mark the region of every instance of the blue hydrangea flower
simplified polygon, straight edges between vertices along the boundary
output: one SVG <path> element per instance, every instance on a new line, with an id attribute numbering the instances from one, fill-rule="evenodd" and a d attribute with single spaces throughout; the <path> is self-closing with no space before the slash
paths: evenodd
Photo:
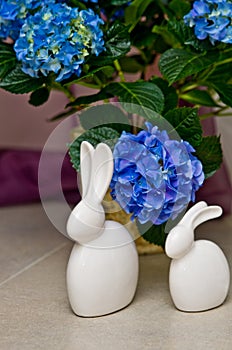
<path id="1" fill-rule="evenodd" d="M 184 141 L 171 140 L 166 131 L 161 131 L 147 122 L 147 130 L 144 130 L 135 135 L 129 133 L 123 132 L 114 149 L 114 172 L 110 187 L 112 196 L 127 213 L 132 213 L 132 219 L 137 217 L 139 222 L 143 224 L 150 221 L 154 224 L 160 224 L 165 222 L 170 218 L 174 219 L 180 213 L 185 209 L 189 202 L 195 200 L 195 193 L 203 183 L 204 179 L 203 168 L 201 162 L 192 154 L 196 151 L 188 142 Z"/>
<path id="2" fill-rule="evenodd" d="M 86 3 L 90 2 L 96 4 L 98 3 L 98 0 L 82 0 L 80 1 Z"/>
<path id="3" fill-rule="evenodd" d="M 28 16 L 24 24 L 21 29 L 19 37 L 16 41 L 14 47 L 16 54 L 18 60 L 22 62 L 22 70 L 27 74 L 33 77 L 38 77 L 41 75 L 47 76 L 51 72 L 55 73 L 57 82 L 68 78 L 73 74 L 80 75 L 83 63 L 90 54 L 99 55 L 104 49 L 103 33 L 99 26 L 104 23 L 91 9 L 79 11 L 77 8 L 72 8 L 62 3 L 49 3 L 44 6 L 32 16 Z"/>
<path id="4" fill-rule="evenodd" d="M 45 1 L 27 0 L 2 0 L 0 3 L 0 38 L 5 39 L 9 37 L 14 40 L 16 40 L 19 34 L 19 32 L 24 22 L 25 18 L 29 15 L 30 11 L 36 9 L 45 3 Z"/>
<path id="5" fill-rule="evenodd" d="M 232 21 L 232 5 L 231 1 L 225 0 L 200 0 L 194 2 L 192 10 L 187 14 L 184 18 L 185 23 L 191 27 L 194 27 L 194 31 L 196 36 L 199 40 L 203 40 L 209 37 L 209 39 L 213 45 L 217 41 L 228 43 L 232 43 L 231 31 Z"/>

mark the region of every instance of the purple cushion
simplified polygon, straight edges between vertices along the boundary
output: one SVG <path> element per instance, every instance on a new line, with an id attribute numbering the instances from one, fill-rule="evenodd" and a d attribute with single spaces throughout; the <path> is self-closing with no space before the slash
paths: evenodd
<path id="1" fill-rule="evenodd" d="M 38 201 L 40 200 L 38 185 L 38 168 L 40 159 L 41 151 L 27 150 L 0 150 L 0 182 L 1 186 L 0 195 L 0 205 L 2 206 L 20 204 Z M 66 156 L 63 163 L 62 174 L 62 186 L 65 197 L 69 203 L 75 203 L 79 201 L 80 196 L 77 190 L 76 172 L 72 167 L 68 156 Z M 59 186 L 59 179 L 56 179 L 52 171 L 52 164 L 56 162 L 62 156 L 58 153 L 50 152 L 52 153 L 46 157 L 48 171 L 44 174 L 41 182 L 44 187 L 42 190 L 46 194 L 47 198 L 51 198 L 55 196 Z"/>

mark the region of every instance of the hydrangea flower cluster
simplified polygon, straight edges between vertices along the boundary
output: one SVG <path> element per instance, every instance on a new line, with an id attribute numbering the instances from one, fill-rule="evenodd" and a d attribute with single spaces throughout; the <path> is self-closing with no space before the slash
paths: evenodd
<path id="1" fill-rule="evenodd" d="M 139 222 L 143 224 L 150 221 L 154 224 L 160 224 L 165 222 L 170 218 L 174 219 L 185 209 L 189 202 L 195 200 L 195 193 L 203 183 L 204 177 L 202 164 L 192 153 L 196 151 L 188 142 L 184 141 L 171 140 L 166 131 L 161 131 L 156 127 L 146 122 L 147 130 L 142 131 L 135 135 L 129 133 L 123 132 L 114 149 L 114 172 L 110 187 L 112 196 L 127 213 L 132 213 L 132 219 L 137 217 Z"/>
<path id="2" fill-rule="evenodd" d="M 98 3 L 98 0 L 82 0 L 82 2 L 86 3 L 90 2 L 96 4 Z"/>
<path id="3" fill-rule="evenodd" d="M 27 0 L 2 0 L 0 3 L 0 38 L 5 39 L 9 37 L 16 41 L 20 30 L 25 20 L 30 13 L 30 10 L 34 10 L 38 8 L 45 3 L 45 1 Z"/>
<path id="4" fill-rule="evenodd" d="M 79 11 L 77 8 L 73 8 L 63 3 L 50 2 L 39 9 L 33 16 L 28 16 L 21 29 L 19 37 L 15 43 L 14 48 L 16 52 L 17 59 L 22 62 L 22 70 L 27 74 L 33 77 L 39 77 L 41 74 L 47 76 L 50 72 L 54 72 L 57 76 L 56 80 L 59 81 L 69 78 L 73 73 L 79 76 L 82 70 L 82 66 L 85 61 L 87 56 L 91 54 L 99 55 L 104 49 L 103 31 L 100 29 L 100 25 L 104 23 L 91 9 Z"/>
<path id="5" fill-rule="evenodd" d="M 203 40 L 208 37 L 213 45 L 216 41 L 227 43 L 232 43 L 232 2 L 227 0 L 200 0 L 193 3 L 193 8 L 184 18 L 185 23 L 191 27 L 194 27 L 194 31 L 196 36 L 199 40 Z"/>

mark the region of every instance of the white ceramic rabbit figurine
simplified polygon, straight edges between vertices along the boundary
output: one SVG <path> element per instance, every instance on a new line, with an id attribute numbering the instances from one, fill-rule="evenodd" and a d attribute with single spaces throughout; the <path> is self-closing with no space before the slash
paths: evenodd
<path id="1" fill-rule="evenodd" d="M 114 221 L 105 221 L 105 214 L 101 203 L 108 188 L 112 177 L 113 169 L 113 157 L 110 149 L 106 144 L 100 143 L 95 150 L 90 143 L 84 141 L 81 145 L 81 166 L 82 200 L 73 210 L 67 222 L 67 234 L 76 242 L 71 253 L 67 268 L 67 287 L 70 304 L 74 312 L 79 316 L 90 317 L 105 315 L 126 307 L 133 299 L 137 287 L 138 275 L 138 255 L 135 244 L 131 236 L 124 226 Z"/>
<path id="2" fill-rule="evenodd" d="M 218 217 L 222 214 L 222 209 L 218 206 L 207 206 L 207 203 L 202 201 L 194 205 L 185 215 L 177 225 L 172 229 L 168 235 L 165 246 L 166 254 L 173 259 L 170 264 L 169 279 L 169 284 L 171 296 L 175 305 L 178 309 L 183 311 L 194 312 L 206 310 L 216 307 L 223 303 L 228 293 L 230 281 L 230 273 L 228 263 L 221 249 L 213 242 L 206 240 L 200 240 L 194 241 L 194 229 L 203 222 Z"/>

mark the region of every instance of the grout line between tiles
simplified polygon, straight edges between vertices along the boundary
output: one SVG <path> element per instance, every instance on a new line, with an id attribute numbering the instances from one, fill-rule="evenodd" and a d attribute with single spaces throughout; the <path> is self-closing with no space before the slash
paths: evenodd
<path id="1" fill-rule="evenodd" d="M 26 271 L 33 267 L 47 258 L 51 256 L 61 250 L 66 246 L 68 246 L 68 244 L 67 242 L 62 244 L 45 254 L 28 265 L 14 274 L 9 277 L 0 283 L 0 288 L 7 283 L 13 279 L 17 277 Z"/>

